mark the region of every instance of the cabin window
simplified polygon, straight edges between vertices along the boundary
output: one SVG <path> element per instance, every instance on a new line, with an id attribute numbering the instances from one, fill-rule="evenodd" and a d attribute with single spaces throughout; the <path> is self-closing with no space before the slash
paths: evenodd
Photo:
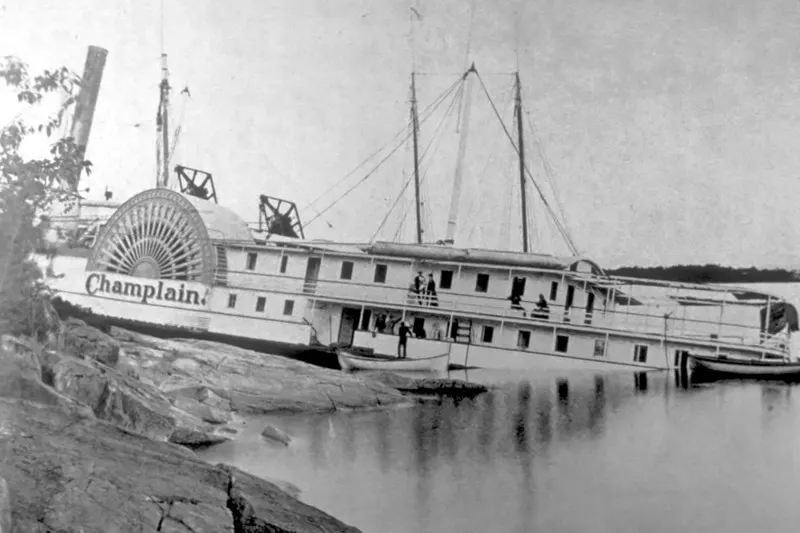
<path id="1" fill-rule="evenodd" d="M 565 305 L 565 309 L 568 309 L 572 307 L 574 302 L 575 288 L 576 287 L 572 285 L 568 285 L 567 289 Z"/>
<path id="2" fill-rule="evenodd" d="M 483 326 L 482 333 L 482 342 L 487 344 L 492 342 L 493 339 L 494 327 L 490 326 Z"/>
<path id="3" fill-rule="evenodd" d="M 235 308 L 237 300 L 237 295 L 235 294 L 229 294 L 228 304 L 228 308 Z"/>
<path id="4" fill-rule="evenodd" d="M 387 265 L 383 264 L 375 264 L 374 281 L 376 283 L 385 283 L 387 275 Z"/>
<path id="5" fill-rule="evenodd" d="M 477 292 L 485 293 L 488 291 L 489 279 L 489 275 L 484 273 L 480 274 L 477 274 L 475 290 Z"/>
<path id="6" fill-rule="evenodd" d="M 450 270 L 442 270 L 440 276 L 440 280 L 439 289 L 452 289 L 452 282 L 454 271 Z"/>
<path id="7" fill-rule="evenodd" d="M 555 351 L 558 353 L 567 353 L 568 350 L 569 338 L 567 335 L 557 335 L 555 342 Z"/>
<path id="8" fill-rule="evenodd" d="M 257 300 L 256 305 L 256 309 L 255 307 L 256 312 L 264 312 L 265 309 L 266 299 L 265 297 L 258 297 Z"/>
<path id="9" fill-rule="evenodd" d="M 592 320 L 595 299 L 595 295 L 592 291 L 587 294 L 587 298 L 585 312 L 585 318 L 584 322 L 588 325 L 591 324 Z"/>
<path id="10" fill-rule="evenodd" d="M 635 345 L 634 350 L 634 362 L 643 363 L 647 362 L 648 345 Z"/>
<path id="11" fill-rule="evenodd" d="M 606 341 L 603 339 L 596 339 L 594 343 L 594 351 L 593 355 L 596 357 L 604 357 L 606 348 Z"/>
<path id="12" fill-rule="evenodd" d="M 247 270 L 255 270 L 256 265 L 257 261 L 257 253 L 248 253 L 247 256 L 247 262 L 246 266 Z"/>
<path id="13" fill-rule="evenodd" d="M 559 283 L 555 281 L 552 282 L 551 282 L 549 298 L 550 301 L 556 301 L 557 299 Z"/>
<path id="14" fill-rule="evenodd" d="M 285 273 L 287 270 L 288 260 L 288 256 L 284 255 L 281 257 L 280 272 L 281 273 Z"/>
<path id="15" fill-rule="evenodd" d="M 284 304 L 284 309 L 283 314 L 287 316 L 291 316 L 293 312 L 294 305 L 294 301 L 292 300 L 286 300 Z"/>
<path id="16" fill-rule="evenodd" d="M 350 261 L 343 261 L 340 275 L 340 279 L 347 280 L 351 280 L 352 276 L 354 263 Z"/>
<path id="17" fill-rule="evenodd" d="M 519 331 L 518 335 L 517 348 L 527 349 L 530 344 L 531 331 Z"/>

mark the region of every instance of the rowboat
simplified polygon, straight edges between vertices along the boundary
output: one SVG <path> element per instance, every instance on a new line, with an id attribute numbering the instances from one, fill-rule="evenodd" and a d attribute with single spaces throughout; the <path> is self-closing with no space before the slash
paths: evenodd
<path id="1" fill-rule="evenodd" d="M 694 371 L 714 375 L 729 377 L 740 377 L 768 379 L 800 379 L 800 362 L 775 359 L 729 359 L 689 354 L 694 361 Z"/>
<path id="2" fill-rule="evenodd" d="M 340 349 L 337 353 L 338 360 L 342 370 L 348 371 L 359 370 L 378 370 L 443 372 L 448 369 L 449 358 L 447 353 L 430 357 L 413 359 L 366 356 L 360 356 Z"/>

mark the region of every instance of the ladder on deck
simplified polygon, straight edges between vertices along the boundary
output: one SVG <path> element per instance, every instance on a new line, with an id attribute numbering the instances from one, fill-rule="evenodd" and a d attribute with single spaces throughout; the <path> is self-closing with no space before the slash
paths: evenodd
<path id="1" fill-rule="evenodd" d="M 458 321 L 457 326 L 455 338 L 455 342 L 460 343 L 467 344 L 471 344 L 472 340 L 472 321 L 471 319 L 467 321 Z"/>

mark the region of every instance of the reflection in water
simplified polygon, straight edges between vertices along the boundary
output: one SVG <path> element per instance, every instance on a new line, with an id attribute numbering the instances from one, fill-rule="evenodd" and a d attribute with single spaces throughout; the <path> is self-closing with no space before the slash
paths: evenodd
<path id="1" fill-rule="evenodd" d="M 792 386 L 737 383 L 675 389 L 672 373 L 622 373 L 533 376 L 509 381 L 474 399 L 430 401 L 406 409 L 369 413 L 336 413 L 331 415 L 288 418 L 284 425 L 294 438 L 289 448 L 265 453 L 241 453 L 246 444 L 223 444 L 203 455 L 212 462 L 230 462 L 260 475 L 282 478 L 301 486 L 304 500 L 365 531 L 387 533 L 481 531 L 636 531 L 750 531 L 760 523 L 771 531 L 790 531 L 779 526 L 800 521 L 800 508 L 794 504 L 791 488 L 800 484 L 800 456 L 792 452 L 796 440 L 794 428 L 800 407 L 793 409 Z"/>
<path id="2" fill-rule="evenodd" d="M 596 438 L 600 437 L 604 430 L 604 411 L 606 402 L 605 397 L 605 380 L 603 375 L 594 375 L 594 395 L 588 409 L 589 416 L 588 421 L 587 428 L 592 436 Z"/>
<path id="3" fill-rule="evenodd" d="M 375 424 L 376 438 L 381 472 L 385 474 L 389 470 L 391 452 L 390 423 L 390 413 L 386 412 L 377 413 L 377 419 Z"/>
<path id="4" fill-rule="evenodd" d="M 528 433 L 526 426 L 528 422 L 529 414 L 529 402 L 531 398 L 531 392 L 532 388 L 529 382 L 523 382 L 518 386 L 517 395 L 517 411 L 514 417 L 514 431 L 516 451 L 521 454 L 527 455 L 529 451 Z"/>
<path id="5" fill-rule="evenodd" d="M 493 392 L 476 398 L 480 420 L 477 438 L 478 444 L 478 452 L 482 463 L 487 463 L 490 458 L 490 447 L 494 432 L 494 417 L 496 409 L 494 404 L 496 396 Z"/>

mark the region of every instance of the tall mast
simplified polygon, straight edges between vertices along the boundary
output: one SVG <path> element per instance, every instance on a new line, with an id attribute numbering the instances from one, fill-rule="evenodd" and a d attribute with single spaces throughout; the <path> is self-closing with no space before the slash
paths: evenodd
<path id="1" fill-rule="evenodd" d="M 415 85 L 415 73 L 412 71 L 411 80 L 411 108 L 413 136 L 414 173 L 415 187 L 416 223 L 417 244 L 422 244 L 422 232 L 420 206 L 420 188 L 419 171 L 418 148 L 418 130 L 419 126 L 418 122 L 417 105 Z"/>
<path id="2" fill-rule="evenodd" d="M 162 79 L 160 85 L 160 103 L 159 107 L 160 111 L 161 141 L 162 145 L 161 163 L 160 174 L 158 178 L 158 187 L 165 188 L 169 186 L 169 135 L 168 120 L 169 92 L 170 88 L 168 80 L 167 55 L 162 52 Z"/>
<path id="3" fill-rule="evenodd" d="M 516 88 L 515 111 L 518 129 L 519 162 L 522 218 L 523 248 L 523 252 L 528 253 L 528 236 L 527 217 L 526 194 L 525 166 L 524 151 L 521 93 L 521 85 L 519 72 L 515 72 Z"/>
<path id="4" fill-rule="evenodd" d="M 469 129 L 469 120 L 471 105 L 472 78 L 469 78 L 469 74 L 477 72 L 474 63 L 463 75 L 462 80 L 466 85 L 464 90 L 463 111 L 460 127 L 461 133 L 459 140 L 458 157 L 456 163 L 455 176 L 447 225 L 447 229 L 445 242 L 448 244 L 453 244 L 455 235 L 461 191 L 462 177 L 462 167 L 466 148 Z"/>

